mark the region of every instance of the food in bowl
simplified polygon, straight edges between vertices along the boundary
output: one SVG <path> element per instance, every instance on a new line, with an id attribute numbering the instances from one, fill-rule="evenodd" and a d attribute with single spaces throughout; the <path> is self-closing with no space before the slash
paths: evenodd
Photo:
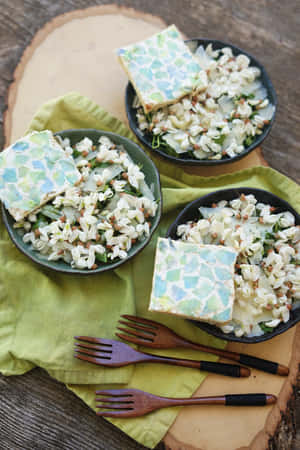
<path id="1" fill-rule="evenodd" d="M 236 337 L 247 336 L 259 336 L 271 332 L 281 323 L 286 323 L 290 317 L 290 311 L 299 304 L 300 296 L 300 227 L 295 225 L 295 216 L 289 211 L 277 213 L 275 208 L 271 205 L 258 202 L 253 194 L 243 195 L 230 201 L 223 200 L 208 207 L 199 207 L 199 221 L 190 221 L 177 227 L 177 236 L 184 241 L 197 243 L 225 245 L 233 248 L 238 251 L 237 261 L 234 280 L 235 284 L 235 298 L 232 321 L 220 327 L 224 333 L 234 333 Z"/>
<path id="2" fill-rule="evenodd" d="M 234 55 L 230 47 L 225 47 L 219 50 L 214 50 L 211 43 L 205 48 L 201 45 L 196 49 L 195 54 L 202 68 L 201 74 L 204 88 L 200 91 L 186 96 L 176 103 L 146 114 L 136 96 L 133 102 L 140 132 L 152 140 L 152 149 L 158 149 L 173 157 L 183 159 L 206 160 L 219 160 L 232 158 L 240 154 L 253 143 L 257 136 L 262 134 L 274 115 L 275 106 L 269 102 L 267 91 L 260 80 L 261 71 L 258 67 L 250 66 L 250 59 L 244 54 Z"/>
<path id="3" fill-rule="evenodd" d="M 101 136 L 95 146 L 91 139 L 85 137 L 71 147 L 69 138 L 63 139 L 57 136 L 66 153 L 74 158 L 77 168 L 81 174 L 81 178 L 76 186 L 70 187 L 63 193 L 32 213 L 24 220 L 15 222 L 14 227 L 20 230 L 23 235 L 23 241 L 50 261 L 62 260 L 67 263 L 73 268 L 94 270 L 109 262 L 125 259 L 129 251 L 136 242 L 143 239 L 150 234 L 151 218 L 155 216 L 158 206 L 151 189 L 145 181 L 145 177 L 141 167 L 134 163 L 122 145 L 116 145 L 109 137 Z"/>

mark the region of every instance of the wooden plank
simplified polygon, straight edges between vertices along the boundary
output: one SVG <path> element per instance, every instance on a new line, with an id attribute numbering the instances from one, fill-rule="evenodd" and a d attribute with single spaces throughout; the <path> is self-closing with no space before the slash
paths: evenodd
<path id="1" fill-rule="evenodd" d="M 215 406 L 208 409 L 192 407 L 187 410 L 181 411 L 165 439 L 166 447 L 175 450 L 179 450 L 183 447 L 192 450 L 206 449 L 213 450 L 219 450 L 222 444 L 222 450 L 267 448 L 270 439 L 276 432 L 278 423 L 281 419 L 281 412 L 286 411 L 286 405 L 293 392 L 293 387 L 297 380 L 298 366 L 300 359 L 300 325 L 290 330 L 283 335 L 263 343 L 252 345 L 243 345 L 235 343 L 229 343 L 228 350 L 252 354 L 259 357 L 278 361 L 291 367 L 289 377 L 281 378 L 252 369 L 250 378 L 240 384 L 234 379 L 222 380 L 216 375 L 210 375 L 193 395 L 198 396 L 214 395 L 222 393 L 224 389 L 233 393 L 260 392 L 271 392 L 278 396 L 278 403 L 274 407 L 262 408 L 243 408 L 242 412 L 237 408 L 232 408 L 225 411 Z"/>

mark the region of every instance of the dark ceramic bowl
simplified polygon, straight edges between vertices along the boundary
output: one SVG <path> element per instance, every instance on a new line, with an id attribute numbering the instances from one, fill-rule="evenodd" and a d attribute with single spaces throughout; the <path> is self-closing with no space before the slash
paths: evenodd
<path id="1" fill-rule="evenodd" d="M 220 190 L 213 192 L 198 199 L 188 204 L 177 217 L 167 232 L 167 237 L 174 239 L 178 239 L 176 232 L 178 225 L 199 219 L 199 206 L 211 206 L 212 203 L 216 203 L 222 200 L 231 200 L 238 197 L 243 193 L 246 195 L 252 194 L 261 202 L 269 204 L 276 207 L 278 212 L 289 211 L 295 216 L 296 225 L 300 225 L 300 215 L 285 201 L 270 192 L 259 189 L 251 188 L 246 188 L 240 187 L 240 188 Z M 195 321 L 191 321 L 196 326 L 220 339 L 231 341 L 246 343 L 257 343 L 268 340 L 286 331 L 300 321 L 300 306 L 291 311 L 289 322 L 279 324 L 274 330 L 261 336 L 251 337 L 241 336 L 243 337 L 237 337 L 232 333 L 227 334 L 217 327 L 207 323 Z"/>
<path id="2" fill-rule="evenodd" d="M 234 162 L 246 156 L 263 142 L 271 130 L 275 119 L 277 103 L 277 99 L 275 91 L 271 81 L 266 71 L 261 63 L 248 53 L 233 45 L 222 41 L 209 39 L 194 38 L 186 41 L 192 51 L 202 44 L 205 48 L 210 43 L 213 45 L 213 49 L 220 49 L 224 47 L 230 47 L 232 50 L 234 55 L 243 54 L 249 57 L 251 66 L 257 66 L 261 71 L 261 75 L 260 79 L 267 91 L 269 100 L 275 107 L 274 114 L 268 125 L 263 128 L 263 133 L 255 138 L 252 144 L 239 154 L 233 157 L 226 157 L 220 160 L 200 160 L 189 158 L 178 158 L 167 154 L 159 148 L 155 149 L 152 148 L 152 134 L 145 135 L 139 130 L 136 115 L 136 110 L 132 106 L 134 98 L 136 94 L 133 85 L 129 82 L 126 88 L 125 101 L 126 111 L 130 127 L 142 143 L 151 151 L 174 163 L 182 165 L 205 166 L 214 166 Z"/>
<path id="3" fill-rule="evenodd" d="M 69 137 L 72 146 L 86 136 L 96 143 L 100 136 L 108 136 L 114 143 L 123 145 L 126 150 L 134 162 L 141 165 L 145 174 L 145 180 L 149 185 L 153 183 L 154 189 L 153 194 L 158 203 L 158 209 L 155 217 L 150 219 L 151 225 L 152 223 L 150 234 L 148 237 L 137 243 L 131 248 L 126 259 L 107 263 L 104 263 L 94 270 L 82 269 L 74 269 L 68 264 L 62 261 L 49 261 L 39 253 L 29 247 L 29 245 L 24 243 L 21 236 L 16 229 L 12 228 L 15 221 L 6 209 L 2 203 L 2 213 L 4 223 L 12 240 L 19 250 L 35 262 L 44 267 L 59 272 L 76 275 L 94 275 L 109 270 L 114 269 L 126 262 L 142 250 L 149 242 L 160 221 L 162 206 L 162 200 L 159 173 L 151 159 L 146 155 L 138 145 L 128 139 L 117 134 L 100 130 L 90 129 L 75 129 L 71 130 L 64 130 L 55 134 L 64 138 Z"/>

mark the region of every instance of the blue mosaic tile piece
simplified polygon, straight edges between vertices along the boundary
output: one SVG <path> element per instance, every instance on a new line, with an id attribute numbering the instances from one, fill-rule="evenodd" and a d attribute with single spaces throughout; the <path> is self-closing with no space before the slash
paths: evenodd
<path id="1" fill-rule="evenodd" d="M 72 157 L 67 155 L 63 149 L 55 139 L 50 131 L 46 130 L 41 132 L 34 132 L 20 139 L 15 143 L 0 153 L 0 199 L 4 202 L 5 206 L 16 220 L 21 220 L 32 211 L 64 191 L 68 187 L 74 185 L 80 178 L 80 173 L 77 169 L 74 161 Z"/>
<path id="2" fill-rule="evenodd" d="M 153 279 L 153 286 L 149 309 L 150 311 L 165 312 L 197 320 L 218 324 L 225 323 L 231 320 L 234 300 L 234 269 L 237 253 L 233 248 L 213 245 L 199 245 L 171 239 L 158 238 Z"/>
<path id="3" fill-rule="evenodd" d="M 175 25 L 171 26 L 145 40 L 117 50 L 118 57 L 130 80 L 133 84 L 146 113 L 152 110 L 174 102 L 198 88 L 199 82 L 199 74 L 201 68 L 195 57 L 184 42 L 178 30 Z"/>

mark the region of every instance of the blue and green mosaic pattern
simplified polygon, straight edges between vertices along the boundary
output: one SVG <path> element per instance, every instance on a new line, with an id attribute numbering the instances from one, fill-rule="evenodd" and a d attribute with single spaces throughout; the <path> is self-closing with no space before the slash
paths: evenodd
<path id="1" fill-rule="evenodd" d="M 35 132 L 22 138 L 12 145 L 0 153 L 0 199 L 4 202 L 5 206 L 16 220 L 22 219 L 29 213 L 58 194 L 63 192 L 67 187 L 75 184 L 80 178 L 80 174 L 76 167 L 73 158 L 67 155 L 54 138 L 51 132 L 46 130 L 41 132 Z"/>
<path id="2" fill-rule="evenodd" d="M 149 310 L 159 312 L 164 312 L 194 319 L 218 324 L 227 322 L 231 319 L 234 299 L 234 267 L 237 255 L 236 251 L 228 247 L 212 245 L 201 245 L 172 240 L 159 237 L 157 246 L 151 298 Z"/>
<path id="3" fill-rule="evenodd" d="M 146 113 L 163 105 L 176 101 L 183 96 L 192 92 L 197 86 L 198 78 L 201 67 L 181 37 L 179 32 L 176 27 L 173 25 L 166 29 L 141 42 L 122 48 L 117 51 L 120 61 L 124 68 L 138 95 Z"/>

